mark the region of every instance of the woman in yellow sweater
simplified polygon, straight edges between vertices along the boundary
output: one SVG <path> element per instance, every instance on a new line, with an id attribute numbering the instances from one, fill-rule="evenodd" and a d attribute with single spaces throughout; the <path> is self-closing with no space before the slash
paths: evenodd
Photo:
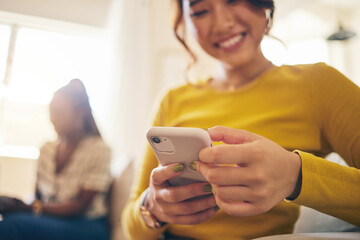
<path id="1" fill-rule="evenodd" d="M 284 66 L 276 67 L 263 56 L 260 46 L 263 36 L 268 33 L 271 26 L 275 2 L 267 0 L 177 0 L 177 16 L 174 29 L 180 42 L 190 51 L 184 40 L 184 21 L 191 28 L 201 47 L 210 55 L 218 60 L 223 67 L 223 77 L 214 77 L 195 86 L 188 84 L 169 91 L 162 101 L 154 121 L 155 126 L 193 127 L 206 128 L 214 142 L 224 142 L 200 151 L 200 161 L 192 163 L 193 169 L 202 173 L 209 183 L 196 183 L 180 187 L 169 186 L 168 180 L 182 173 L 185 166 L 179 163 L 160 167 L 149 146 L 129 201 L 123 213 L 124 226 L 130 239 L 156 239 L 164 233 L 165 239 L 220 239 L 224 240 L 247 239 L 276 234 L 291 233 L 299 214 L 299 203 L 360 226 L 360 112 L 360 89 L 338 71 L 322 63 L 310 65 Z M 322 158 L 332 152 L 338 152 L 351 167 L 344 167 L 327 161 Z"/>

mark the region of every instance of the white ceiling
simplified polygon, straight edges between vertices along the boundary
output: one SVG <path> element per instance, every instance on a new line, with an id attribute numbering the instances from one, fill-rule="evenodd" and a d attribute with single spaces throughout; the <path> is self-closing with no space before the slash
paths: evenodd
<path id="1" fill-rule="evenodd" d="M 275 0 L 276 8 L 276 14 L 280 17 L 289 13 L 297 9 L 305 9 L 316 12 L 321 15 L 327 16 L 329 15 L 329 11 L 334 13 L 346 15 L 347 13 L 360 12 L 360 0 Z"/>
<path id="2" fill-rule="evenodd" d="M 65 21 L 75 23 L 98 27 L 105 27 L 106 22 L 111 0 L 42 0 L 0 0 L 0 11 L 9 12 L 52 19 Z"/>

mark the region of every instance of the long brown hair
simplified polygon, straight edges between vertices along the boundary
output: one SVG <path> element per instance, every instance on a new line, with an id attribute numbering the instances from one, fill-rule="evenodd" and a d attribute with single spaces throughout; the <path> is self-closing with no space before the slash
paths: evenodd
<path id="1" fill-rule="evenodd" d="M 184 18 L 183 7 L 183 0 L 175 0 L 176 9 L 175 10 L 175 17 L 173 23 L 173 29 L 175 36 L 177 39 L 186 50 L 189 54 L 191 58 L 191 61 L 187 69 L 191 68 L 191 66 L 195 64 L 197 60 L 197 59 L 195 55 L 192 51 L 187 44 L 185 40 Z M 274 0 L 247 0 L 248 2 L 256 7 L 270 10 L 270 13 L 268 21 L 270 21 L 270 27 L 273 20 L 273 19 L 275 8 Z"/>
<path id="2" fill-rule="evenodd" d="M 101 136 L 101 135 L 95 122 L 90 105 L 88 96 L 84 85 L 81 80 L 77 79 L 73 79 L 65 86 L 56 91 L 54 95 L 60 94 L 70 99 L 71 102 L 76 111 L 83 111 L 83 125 L 85 133 L 89 135 L 97 136 Z"/>

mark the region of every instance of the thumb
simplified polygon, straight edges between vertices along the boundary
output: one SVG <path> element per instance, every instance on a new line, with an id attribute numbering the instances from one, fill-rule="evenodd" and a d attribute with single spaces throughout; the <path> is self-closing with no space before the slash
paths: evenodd
<path id="1" fill-rule="evenodd" d="M 236 129 L 220 126 L 216 126 L 208 129 L 208 133 L 213 141 L 217 141 L 217 142 L 221 141 L 227 144 L 240 144 L 249 143 L 255 141 L 255 140 L 260 138 L 260 136 L 242 129 Z"/>

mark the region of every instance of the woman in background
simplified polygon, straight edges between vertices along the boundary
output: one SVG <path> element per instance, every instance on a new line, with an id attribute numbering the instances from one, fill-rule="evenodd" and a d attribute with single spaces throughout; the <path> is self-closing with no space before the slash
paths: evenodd
<path id="1" fill-rule="evenodd" d="M 67 85 L 55 92 L 54 96 L 50 104 L 50 119 L 58 135 L 57 141 L 47 143 L 41 148 L 38 163 L 36 189 L 36 200 L 31 204 L 26 204 L 17 199 L 3 197 L 0 209 L 4 219 L 0 223 L 0 233 L 1 239 L 31 240 L 82 239 L 109 239 L 110 235 L 107 221 L 108 207 L 106 196 L 111 182 L 110 167 L 110 149 L 104 142 L 94 121 L 85 87 L 80 80 L 74 79 Z"/>
<path id="2" fill-rule="evenodd" d="M 159 166 L 155 156 L 149 146 L 129 201 L 123 213 L 123 223 L 130 239 L 142 240 L 169 239 L 190 239 L 223 240 L 250 239 L 270 235 L 291 233 L 299 214 L 299 206 L 288 201 L 307 206 L 360 226 L 360 99 L 360 89 L 339 72 L 323 63 L 303 65 L 276 67 L 264 57 L 259 44 L 271 28 L 275 6 L 273 0 L 175 0 L 177 14 L 174 30 L 182 45 L 191 53 L 183 34 L 188 26 L 204 51 L 219 61 L 223 74 L 197 83 L 184 85 L 169 91 L 162 101 L 154 121 L 154 126 L 193 127 L 207 129 L 213 141 L 225 143 L 200 151 L 200 160 L 189 166 L 178 164 Z M 188 167 L 200 172 L 210 183 L 195 183 L 183 186 L 170 186 L 168 180 L 182 173 Z M 346 167 L 326 161 L 323 157 L 332 152 L 338 152 L 351 167 Z M 225 126 L 211 128 L 218 125 Z"/>

